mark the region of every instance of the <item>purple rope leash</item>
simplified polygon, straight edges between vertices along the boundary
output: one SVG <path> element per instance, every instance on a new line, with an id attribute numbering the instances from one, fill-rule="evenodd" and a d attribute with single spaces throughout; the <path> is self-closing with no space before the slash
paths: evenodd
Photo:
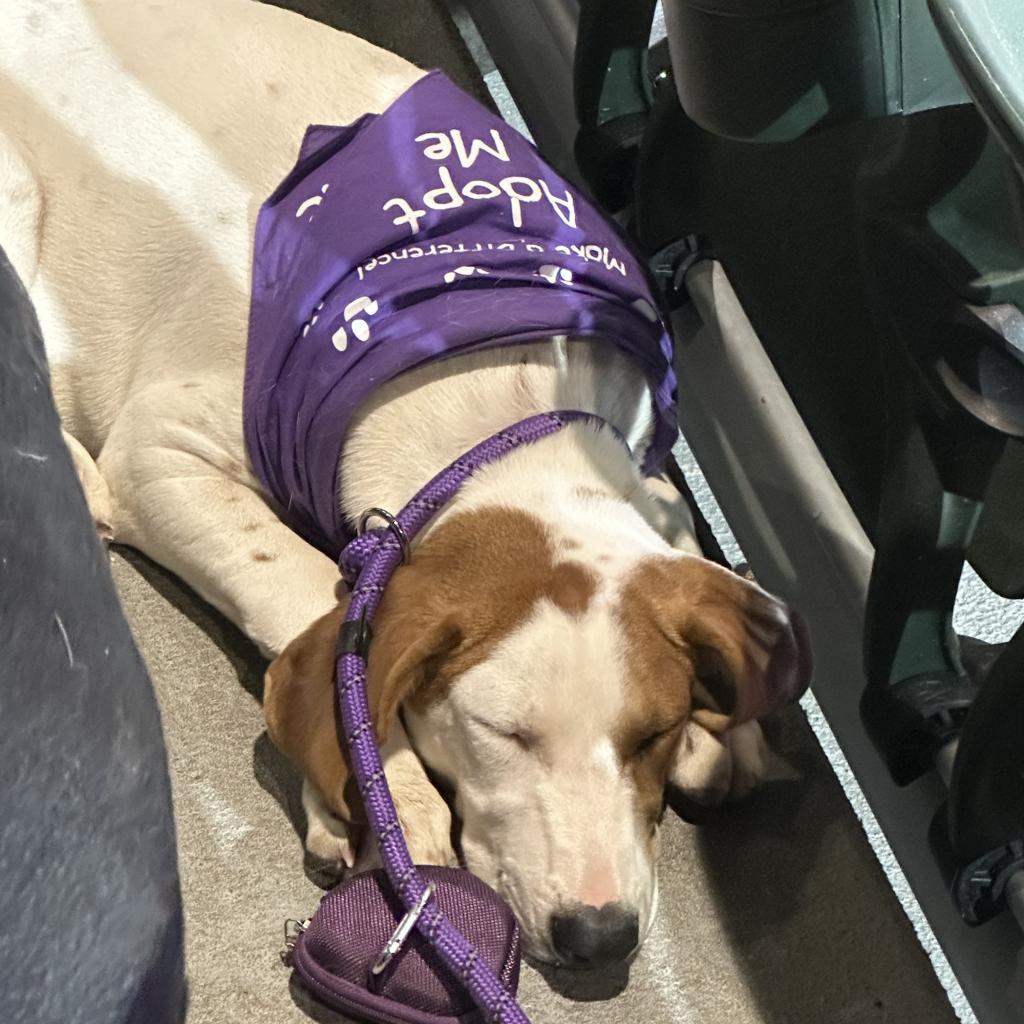
<path id="1" fill-rule="evenodd" d="M 345 580 L 352 588 L 345 626 L 363 631 L 372 623 L 385 587 L 405 557 L 408 545 L 439 509 L 456 495 L 464 483 L 481 467 L 497 461 L 511 451 L 555 433 L 572 423 L 584 421 L 610 426 L 594 415 L 577 411 L 561 411 L 533 416 L 497 433 L 469 451 L 436 476 L 384 528 L 372 530 L 355 539 L 343 550 L 339 562 Z M 385 777 L 369 709 L 365 684 L 366 662 L 363 654 L 340 651 L 337 663 L 336 696 L 354 771 L 387 876 L 407 912 L 423 901 L 427 886 L 412 862 Z M 492 970 L 480 958 L 476 950 L 430 898 L 414 924 L 457 978 L 461 979 L 487 1020 L 502 1024 L 529 1024 L 528 1018 Z"/>

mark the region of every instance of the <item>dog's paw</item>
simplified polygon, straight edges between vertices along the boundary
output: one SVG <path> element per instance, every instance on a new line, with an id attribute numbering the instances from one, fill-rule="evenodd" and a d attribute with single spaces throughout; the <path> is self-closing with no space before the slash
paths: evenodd
<path id="1" fill-rule="evenodd" d="M 418 821 L 413 825 L 407 825 L 403 815 L 400 819 L 412 860 L 414 864 L 448 867 L 458 867 L 458 859 L 451 841 L 451 814 L 445 807 L 445 815 L 429 822 Z"/>
<path id="2" fill-rule="evenodd" d="M 328 826 L 322 819 L 310 819 L 307 829 L 305 847 L 308 853 L 320 862 L 337 864 L 351 868 L 355 862 L 354 844 L 347 824 L 334 817 Z"/>
<path id="3" fill-rule="evenodd" d="M 764 784 L 800 780 L 801 773 L 782 756 L 768 745 L 759 723 L 755 721 L 743 724 L 727 732 L 725 738 L 732 753 L 732 775 L 729 792 L 729 799 L 739 799 Z"/>
<path id="4" fill-rule="evenodd" d="M 303 869 L 309 880 L 322 889 L 330 889 L 341 883 L 349 873 L 350 869 L 344 861 L 339 860 L 323 859 L 306 849 L 303 862 Z"/>
<path id="5" fill-rule="evenodd" d="M 330 811 L 318 790 L 307 780 L 303 780 L 302 803 L 307 819 L 307 826 L 304 844 L 306 852 L 305 863 L 306 869 L 318 884 L 329 886 L 336 883 L 355 865 L 358 840 L 351 826 Z"/>
<path id="6" fill-rule="evenodd" d="M 734 727 L 720 736 L 711 733 L 695 723 L 688 722 L 669 781 L 687 797 L 704 806 L 714 806 L 726 801 L 742 799 L 764 783 L 796 779 L 800 775 L 779 755 L 768 746 L 759 722 L 751 721 Z"/>
<path id="7" fill-rule="evenodd" d="M 719 738 L 691 720 L 686 726 L 678 748 L 669 779 L 670 784 L 687 798 L 703 806 L 715 806 L 723 802 L 729 795 L 732 773 L 732 757 L 730 747 Z"/>
<path id="8" fill-rule="evenodd" d="M 760 724 L 754 720 L 739 725 L 727 731 L 723 737 L 724 744 L 728 747 L 731 758 L 730 779 L 725 799 L 736 800 L 743 798 L 766 781 L 770 764 L 773 756 L 767 744 Z"/>
<path id="9" fill-rule="evenodd" d="M 452 812 L 435 791 L 431 794 L 404 794 L 392 793 L 399 823 L 414 864 L 427 864 L 439 867 L 459 867 L 459 859 L 452 844 Z M 381 862 L 375 839 L 369 832 L 359 851 L 355 861 L 356 871 L 364 871 L 380 866 Z"/>

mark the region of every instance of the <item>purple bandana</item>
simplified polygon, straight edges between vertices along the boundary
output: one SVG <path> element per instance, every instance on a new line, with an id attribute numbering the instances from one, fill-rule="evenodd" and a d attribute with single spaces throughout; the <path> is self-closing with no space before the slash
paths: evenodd
<path id="1" fill-rule="evenodd" d="M 434 71 L 414 84 L 381 115 L 366 115 L 347 127 L 309 127 L 296 166 L 261 208 L 256 227 L 244 405 L 245 440 L 254 473 L 300 533 L 335 558 L 353 532 L 340 511 L 336 475 L 343 439 L 355 413 L 374 388 L 417 366 L 466 351 L 568 334 L 605 336 L 638 362 L 648 378 L 657 411 L 655 435 L 643 462 L 647 471 L 659 470 L 677 435 L 672 348 L 641 265 L 616 227 L 552 170 L 524 138 L 454 86 L 443 74 Z"/>

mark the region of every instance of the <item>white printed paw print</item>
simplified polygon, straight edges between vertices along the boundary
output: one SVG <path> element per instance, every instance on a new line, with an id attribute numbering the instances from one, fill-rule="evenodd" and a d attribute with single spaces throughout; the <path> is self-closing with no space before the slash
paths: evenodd
<path id="1" fill-rule="evenodd" d="M 633 301 L 631 305 L 646 318 L 652 322 L 656 322 L 659 318 L 658 314 L 649 301 L 642 297 Z"/>
<path id="2" fill-rule="evenodd" d="M 444 283 L 451 284 L 460 276 L 466 277 L 477 274 L 486 275 L 490 272 L 482 268 L 467 266 L 459 266 L 453 271 L 446 272 L 444 275 Z"/>
<path id="3" fill-rule="evenodd" d="M 560 281 L 565 284 L 573 284 L 573 275 L 571 271 L 565 268 L 561 268 L 555 265 L 541 265 L 534 274 L 541 277 L 551 284 Z"/>
<path id="4" fill-rule="evenodd" d="M 356 339 L 364 343 L 370 338 L 370 326 L 364 318 L 352 319 L 361 316 L 372 317 L 378 312 L 379 306 L 377 301 L 367 296 L 362 296 L 353 300 L 346 305 L 343 312 L 343 317 Z M 339 352 L 346 352 L 348 344 L 348 333 L 344 325 L 340 325 L 332 336 L 332 343 Z"/>
<path id="5" fill-rule="evenodd" d="M 295 216 L 297 219 L 302 217 L 308 210 L 317 207 L 323 202 L 323 198 L 329 188 L 329 184 L 325 183 L 321 189 L 321 195 L 315 195 L 302 202 L 296 211 Z M 312 221 L 313 217 L 311 214 L 307 223 Z"/>
<path id="6" fill-rule="evenodd" d="M 314 313 L 304 326 L 302 332 L 302 337 L 306 337 L 308 334 L 311 328 L 319 320 L 319 313 L 325 303 L 322 300 L 315 308 Z"/>

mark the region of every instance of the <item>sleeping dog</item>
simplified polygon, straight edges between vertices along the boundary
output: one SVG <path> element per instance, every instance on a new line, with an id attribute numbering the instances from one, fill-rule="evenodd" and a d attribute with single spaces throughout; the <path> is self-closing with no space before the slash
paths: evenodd
<path id="1" fill-rule="evenodd" d="M 359 869 L 375 862 L 334 722 L 334 648 L 346 604 L 334 558 L 342 534 L 371 506 L 398 511 L 425 482 L 476 443 L 535 413 L 578 409 L 597 417 L 520 449 L 479 473 L 434 518 L 384 593 L 369 657 L 368 689 L 387 774 L 414 861 L 453 864 L 452 803 L 464 863 L 510 901 L 534 957 L 580 967 L 626 958 L 639 946 L 655 912 L 658 833 L 668 785 L 709 803 L 744 794 L 762 778 L 769 757 L 756 719 L 804 690 L 809 674 L 808 646 L 798 615 L 756 586 L 700 557 L 686 504 L 650 469 L 668 443 L 671 367 L 660 321 L 638 266 L 615 231 L 509 130 L 400 58 L 292 14 L 246 0 L 11 0 L 0 42 L 0 242 L 32 298 L 43 326 L 63 428 L 99 531 L 163 563 L 247 633 L 273 661 L 266 675 L 265 709 L 269 735 L 302 771 L 307 851 L 335 865 Z M 355 365 L 358 386 L 323 385 L 324 375 Z M 436 241 L 445 224 L 477 242 Z M 403 132 L 405 156 L 388 149 Z"/>

